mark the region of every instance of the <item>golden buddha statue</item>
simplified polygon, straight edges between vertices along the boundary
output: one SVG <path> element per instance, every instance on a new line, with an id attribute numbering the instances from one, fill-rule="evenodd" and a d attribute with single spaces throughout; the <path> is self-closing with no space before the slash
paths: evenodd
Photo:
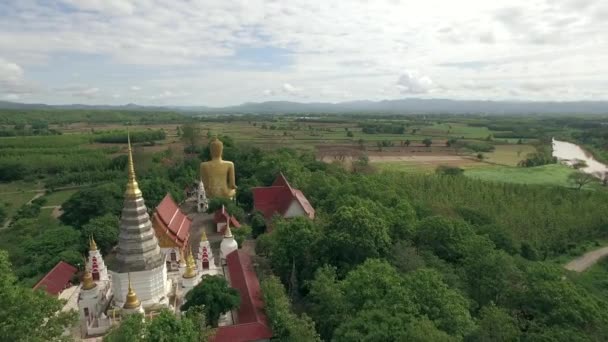
<path id="1" fill-rule="evenodd" d="M 218 197 L 233 198 L 236 192 L 234 163 L 222 160 L 223 144 L 216 136 L 210 143 L 210 148 L 211 160 L 200 164 L 200 176 L 205 188 L 207 197 L 211 198 Z"/>

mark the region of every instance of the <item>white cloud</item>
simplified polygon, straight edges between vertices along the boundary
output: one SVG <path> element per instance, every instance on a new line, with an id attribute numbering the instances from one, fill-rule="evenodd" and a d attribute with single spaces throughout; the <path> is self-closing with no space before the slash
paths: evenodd
<path id="1" fill-rule="evenodd" d="M 432 80 L 428 76 L 420 75 L 415 71 L 404 71 L 399 77 L 397 81 L 397 87 L 401 93 L 406 94 L 423 94 L 432 91 L 435 87 Z"/>
<path id="2" fill-rule="evenodd" d="M 20 98 L 21 97 L 17 94 L 6 94 L 4 97 L 5 99 L 10 101 L 19 100 Z"/>
<path id="3" fill-rule="evenodd" d="M 286 2 L 267 0 L 202 2 L 183 0 L 172 1 L 170 6 L 159 0 L 28 0 L 3 3 L 0 21 L 0 94 L 32 94 L 32 84 L 40 83 L 49 88 L 75 80 L 64 75 L 79 74 L 78 82 L 104 89 L 122 89 L 142 100 L 169 99 L 177 104 L 223 105 L 260 100 L 265 96 L 310 98 L 316 101 L 337 101 L 348 95 L 355 99 L 378 98 L 379 89 L 388 88 L 381 96 L 399 98 L 403 93 L 456 98 L 493 98 L 516 88 L 522 99 L 559 99 L 562 95 L 519 85 L 567 74 L 572 99 L 590 93 L 608 98 L 604 77 L 608 72 L 608 39 L 608 2 L 588 0 L 506 0 L 484 1 L 407 0 L 347 1 L 297 0 Z M 68 102 L 72 93 L 56 91 L 29 95 L 28 100 L 46 102 Z M 113 101 L 112 93 L 96 91 L 95 101 Z M 465 79 L 484 86 L 477 90 L 462 85 Z M 414 66 L 424 74 L 400 73 L 409 66 Z M 276 50 L 290 57 L 281 59 Z M 398 84 L 395 88 L 395 75 L 400 75 Z M 264 65 L 264 70 L 254 69 L 256 65 Z"/>
<path id="4" fill-rule="evenodd" d="M 289 83 L 285 83 L 282 85 L 282 89 L 286 94 L 291 95 L 295 95 L 299 94 L 301 90 L 300 89 L 295 87 Z"/>

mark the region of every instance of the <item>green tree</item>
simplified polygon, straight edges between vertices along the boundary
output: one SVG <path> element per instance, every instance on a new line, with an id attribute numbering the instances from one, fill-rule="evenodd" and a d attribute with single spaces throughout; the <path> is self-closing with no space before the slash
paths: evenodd
<path id="1" fill-rule="evenodd" d="M 200 341 L 200 327 L 196 325 L 193 321 L 186 316 L 182 316 L 179 320 L 174 313 L 167 309 L 163 309 L 160 313 L 151 320 L 147 327 L 146 342 L 163 342 L 167 341 L 184 342 Z"/>
<path id="2" fill-rule="evenodd" d="M 348 303 L 342 288 L 337 280 L 336 267 L 324 266 L 316 270 L 314 279 L 310 284 L 308 299 L 310 304 L 310 313 L 323 340 L 327 341 L 331 340 L 334 331 L 344 320 L 345 315 L 349 312 Z"/>
<path id="3" fill-rule="evenodd" d="M 146 341 L 147 323 L 142 315 L 138 313 L 127 316 L 120 324 L 113 327 L 103 339 L 104 342 L 142 342 Z"/>
<path id="4" fill-rule="evenodd" d="M 463 250 L 465 242 L 475 234 L 471 227 L 463 221 L 459 220 L 454 220 L 438 216 L 428 217 L 420 221 L 418 225 L 416 239 L 417 244 L 428 247 L 438 256 L 443 259 L 449 261 L 455 261 L 464 255 L 464 250 Z"/>
<path id="5" fill-rule="evenodd" d="M 291 304 L 286 294 L 283 286 L 280 282 L 278 278 L 271 276 L 261 281 L 261 286 L 265 307 L 264 307 L 273 331 L 274 338 L 284 341 L 303 342 L 316 341 L 320 341 L 320 338 L 311 319 L 307 315 L 298 316 L 292 311 Z"/>
<path id="6" fill-rule="evenodd" d="M 251 232 L 252 230 L 250 226 L 246 225 L 242 225 L 238 228 L 235 228 L 231 230 L 237 243 L 239 248 L 242 248 L 243 244 L 245 240 L 251 237 Z"/>
<path id="7" fill-rule="evenodd" d="M 430 138 L 426 138 L 422 140 L 422 142 L 426 147 L 430 147 L 432 144 L 433 143 L 431 139 Z"/>
<path id="8" fill-rule="evenodd" d="M 481 342 L 513 342 L 520 341 L 520 331 L 517 325 L 517 321 L 507 313 L 504 309 L 500 308 L 493 304 L 483 307 L 480 313 L 480 318 L 477 330 L 475 332 L 472 336 L 471 340 Z"/>
<path id="9" fill-rule="evenodd" d="M 321 238 L 321 232 L 315 223 L 307 218 L 303 217 L 295 217 L 291 219 L 276 221 L 274 229 L 270 235 L 273 238 L 270 261 L 274 271 L 286 284 L 292 273 L 293 264 L 295 263 L 295 267 L 296 275 L 299 280 L 307 280 L 311 278 L 317 264 L 319 257 L 316 253 L 316 246 Z"/>
<path id="10" fill-rule="evenodd" d="M 221 276 L 210 276 L 206 278 L 186 294 L 186 302 L 181 307 L 182 312 L 194 306 L 203 306 L 208 325 L 215 327 L 217 326 L 220 315 L 233 309 L 239 307 L 240 299 L 239 293 L 233 288 L 229 287 L 225 278 Z"/>
<path id="11" fill-rule="evenodd" d="M 177 186 L 176 182 L 170 180 L 169 178 L 161 176 L 154 176 L 149 178 L 145 178 L 139 181 L 140 187 L 147 206 L 149 208 L 155 208 L 162 200 L 166 196 L 168 192 L 177 203 L 181 202 L 184 198 L 184 189 Z"/>
<path id="12" fill-rule="evenodd" d="M 115 184 L 107 184 L 95 187 L 83 189 L 72 195 L 62 206 L 64 212 L 60 218 L 62 222 L 77 228 L 81 227 L 88 222 L 92 218 L 110 213 L 118 216 L 122 208 L 122 203 L 123 195 L 120 187 Z"/>
<path id="13" fill-rule="evenodd" d="M 596 179 L 593 175 L 582 172 L 572 172 L 568 177 L 568 182 L 573 186 L 577 188 L 577 190 L 580 190 L 585 186 L 595 181 Z"/>
<path id="14" fill-rule="evenodd" d="M 251 221 L 252 234 L 254 238 L 256 238 L 260 235 L 266 232 L 266 222 L 263 214 L 259 211 L 254 211 L 251 217 Z"/>
<path id="15" fill-rule="evenodd" d="M 323 246 L 325 253 L 329 260 L 340 268 L 349 269 L 354 265 L 356 265 L 368 258 L 373 258 L 382 256 L 386 254 L 390 247 L 391 239 L 389 233 L 389 227 L 385 219 L 372 214 L 367 207 L 359 205 L 353 206 L 345 206 L 341 207 L 333 214 L 327 227 Z"/>
<path id="16" fill-rule="evenodd" d="M 404 282 L 411 294 L 412 301 L 419 306 L 421 315 L 428 317 L 438 328 L 453 335 L 465 336 L 473 330 L 475 326 L 469 312 L 467 299 L 458 292 L 452 289 L 442 280 L 441 276 L 437 271 L 430 269 L 420 269 L 406 275 Z"/>
<path id="17" fill-rule="evenodd" d="M 3 341 L 65 341 L 70 339 L 63 335 L 65 330 L 76 324 L 77 316 L 75 311 L 61 312 L 63 304 L 60 300 L 48 295 L 42 290 L 33 291 L 17 284 L 17 279 L 13 272 L 6 252 L 0 249 L 0 323 L 0 336 Z"/>
<path id="18" fill-rule="evenodd" d="M 188 147 L 193 150 L 200 144 L 202 137 L 202 132 L 199 124 L 195 123 L 188 123 L 181 126 L 181 138 Z"/>
<path id="19" fill-rule="evenodd" d="M 86 224 L 82 228 L 82 237 L 86 240 L 85 245 L 87 244 L 89 237 L 93 237 L 96 243 L 103 255 L 107 255 L 118 242 L 119 228 L 119 218 L 112 214 L 105 214 L 105 215 L 93 218 Z"/>

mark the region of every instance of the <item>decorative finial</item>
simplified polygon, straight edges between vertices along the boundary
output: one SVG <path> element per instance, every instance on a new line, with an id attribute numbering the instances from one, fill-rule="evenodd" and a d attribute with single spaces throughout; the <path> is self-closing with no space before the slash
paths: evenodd
<path id="1" fill-rule="evenodd" d="M 126 190 L 125 194 L 127 198 L 135 199 L 136 198 L 141 197 L 141 192 L 139 188 L 137 183 L 136 178 L 133 160 L 132 153 L 132 149 L 130 139 L 130 134 L 127 128 L 128 148 L 128 181 Z"/>
<path id="2" fill-rule="evenodd" d="M 128 273 L 128 291 L 125 304 L 124 304 L 123 308 L 126 309 L 135 309 L 139 307 L 141 303 L 140 302 L 136 294 L 131 285 L 131 282 L 130 273 Z"/>
<path id="3" fill-rule="evenodd" d="M 187 259 L 186 270 L 183 275 L 183 278 L 192 278 L 196 276 L 195 265 L 191 250 L 189 250 L 189 254 Z"/>
<path id="4" fill-rule="evenodd" d="M 85 258 L 83 254 L 83 258 L 85 263 L 85 270 L 82 282 L 82 289 L 85 290 L 90 290 L 96 287 L 97 284 L 94 281 L 91 273 L 86 266 L 86 256 Z"/>
<path id="5" fill-rule="evenodd" d="M 89 240 L 90 244 L 90 247 L 89 245 L 90 251 L 97 251 L 97 246 L 92 234 L 91 235 Z"/>
<path id="6" fill-rule="evenodd" d="M 233 237 L 230 227 L 229 220 L 226 225 L 225 234 L 224 233 L 224 238 L 231 238 Z"/>
<path id="7" fill-rule="evenodd" d="M 201 241 L 208 241 L 207 235 L 205 230 L 203 230 L 203 232 L 201 236 Z"/>

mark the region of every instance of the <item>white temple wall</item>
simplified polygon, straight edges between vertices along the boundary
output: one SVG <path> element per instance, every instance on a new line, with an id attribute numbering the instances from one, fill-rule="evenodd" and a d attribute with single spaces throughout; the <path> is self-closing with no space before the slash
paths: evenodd
<path id="1" fill-rule="evenodd" d="M 293 199 L 290 205 L 284 215 L 285 218 L 288 218 L 300 216 L 304 216 L 307 214 L 306 213 L 298 201 L 294 200 Z"/>
<path id="2" fill-rule="evenodd" d="M 135 272 L 130 272 L 131 285 L 144 307 L 160 303 L 166 303 L 168 291 L 170 290 L 167 275 L 166 265 L 164 263 L 159 267 L 151 270 Z M 119 273 L 111 272 L 112 278 L 112 288 L 114 295 L 114 299 L 117 306 L 123 306 L 128 292 L 129 273 Z"/>

